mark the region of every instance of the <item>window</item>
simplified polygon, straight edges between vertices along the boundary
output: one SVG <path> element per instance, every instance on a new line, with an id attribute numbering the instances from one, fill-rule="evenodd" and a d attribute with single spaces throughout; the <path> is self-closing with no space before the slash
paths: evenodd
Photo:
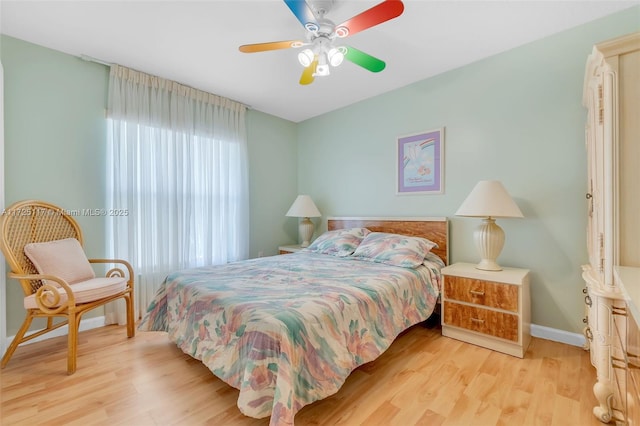
<path id="1" fill-rule="evenodd" d="M 117 66 L 112 66 L 110 82 L 107 146 L 107 215 L 110 255 L 125 258 L 131 262 L 138 277 L 136 284 L 136 302 L 140 311 L 145 309 L 166 276 L 174 270 L 223 263 L 248 258 L 248 189 L 246 140 L 244 122 L 245 107 L 216 96 Z"/>

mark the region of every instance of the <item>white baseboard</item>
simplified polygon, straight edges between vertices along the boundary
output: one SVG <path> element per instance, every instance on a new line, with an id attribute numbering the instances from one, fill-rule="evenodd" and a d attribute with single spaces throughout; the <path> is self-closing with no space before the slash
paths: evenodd
<path id="1" fill-rule="evenodd" d="M 82 319 L 81 323 L 80 321 L 79 331 L 83 331 L 92 329 L 102 327 L 106 325 L 104 316 L 100 316 L 102 317 L 97 317 Z M 49 339 L 55 337 L 64 336 L 68 334 L 68 324 L 57 329 L 24 343 L 22 344 L 28 344 Z M 9 346 L 15 337 L 15 335 L 8 337 L 6 342 L 5 349 Z M 26 334 L 28 335 L 32 334 L 40 330 L 34 330 Z"/>
<path id="2" fill-rule="evenodd" d="M 566 331 L 543 326 L 531 324 L 531 336 L 567 344 L 572 346 L 585 347 L 586 342 L 584 334 L 574 333 Z"/>

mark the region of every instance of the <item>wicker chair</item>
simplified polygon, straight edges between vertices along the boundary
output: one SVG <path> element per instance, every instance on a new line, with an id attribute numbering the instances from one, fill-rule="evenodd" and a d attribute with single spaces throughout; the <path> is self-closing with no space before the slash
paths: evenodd
<path id="1" fill-rule="evenodd" d="M 52 204 L 40 201 L 28 200 L 15 203 L 7 208 L 0 218 L 0 247 L 11 269 L 9 277 L 19 280 L 25 295 L 26 318 L 2 359 L 1 368 L 5 367 L 18 345 L 68 324 L 68 343 L 67 374 L 74 374 L 76 367 L 79 322 L 85 312 L 120 298 L 124 298 L 126 302 L 128 338 L 135 335 L 133 307 L 133 269 L 127 261 L 115 259 L 87 259 L 82 248 L 83 240 L 82 232 L 78 224 L 68 212 Z M 94 277 L 93 270 L 89 263 L 120 264 L 125 270 L 115 267 L 107 272 L 105 278 L 86 277 L 80 281 L 67 278 L 74 275 L 67 273 L 67 265 L 78 259 L 80 265 Z M 34 318 L 47 318 L 46 328 L 25 336 Z M 53 322 L 55 317 L 64 317 L 62 321 Z M 43 251 L 49 254 L 43 259 Z"/>

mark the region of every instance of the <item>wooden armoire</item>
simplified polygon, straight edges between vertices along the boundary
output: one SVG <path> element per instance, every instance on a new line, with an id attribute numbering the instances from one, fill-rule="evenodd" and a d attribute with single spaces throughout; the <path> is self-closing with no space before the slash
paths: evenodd
<path id="1" fill-rule="evenodd" d="M 594 415 L 604 423 L 614 422 L 621 424 L 640 425 L 640 317 L 640 31 L 622 37 L 596 44 L 587 60 L 583 96 L 583 102 L 587 109 L 586 139 L 588 174 L 586 199 L 588 220 L 587 243 L 589 263 L 583 266 L 584 289 L 587 314 L 585 332 L 592 362 L 597 372 L 597 380 L 593 389 L 599 404 L 593 410 Z"/>

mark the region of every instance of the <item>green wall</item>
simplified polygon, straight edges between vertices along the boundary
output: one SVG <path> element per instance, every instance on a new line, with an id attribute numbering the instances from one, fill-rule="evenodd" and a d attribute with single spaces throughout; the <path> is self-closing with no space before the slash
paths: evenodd
<path id="1" fill-rule="evenodd" d="M 105 189 L 105 116 L 108 69 L 100 65 L 82 62 L 77 58 L 8 37 L 2 36 L 0 48 L 4 72 L 5 132 L 5 205 L 24 199 L 43 199 L 68 209 L 99 208 L 104 207 Z M 86 250 L 89 257 L 104 257 L 105 220 L 99 217 L 77 217 L 84 234 Z M 24 319 L 23 294 L 17 281 L 7 279 L 7 336 L 13 336 Z M 101 309 L 88 313 L 85 317 L 102 315 Z M 41 328 L 44 323 L 37 322 L 32 328 Z"/>
<path id="2" fill-rule="evenodd" d="M 477 262 L 479 258 L 472 239 L 473 230 L 480 223 L 479 219 L 455 217 L 455 212 L 477 181 L 487 179 L 501 180 L 523 212 L 525 219 L 498 219 L 498 224 L 505 230 L 506 243 L 498 262 L 503 265 L 530 269 L 532 273 L 532 323 L 571 332 L 582 332 L 584 308 L 580 265 L 586 263 L 586 154 L 584 142 L 586 111 L 581 104 L 585 63 L 594 43 L 638 30 L 640 26 L 640 8 L 636 7 L 437 76 L 304 122 L 299 124 L 299 148 L 298 178 L 300 191 L 311 194 L 324 216 L 446 216 L 450 218 L 450 253 L 452 262 Z M 395 196 L 395 146 L 397 137 L 445 126 L 445 193 L 438 195 Z"/>
<path id="3" fill-rule="evenodd" d="M 250 249 L 250 256 L 254 257 L 274 255 L 278 254 L 278 245 L 291 244 L 297 240 L 298 219 L 284 216 L 297 194 L 297 134 L 296 123 L 278 119 L 270 115 L 250 110 L 248 121 L 250 188 L 250 232 L 251 236 Z"/>
<path id="4" fill-rule="evenodd" d="M 108 66 L 83 61 L 69 55 L 3 35 L 0 39 L 0 51 L 4 74 L 5 130 L 5 205 L 24 199 L 42 199 L 69 209 L 104 208 L 106 135 L 105 111 L 107 104 Z M 297 194 L 296 124 L 255 111 L 249 111 L 247 121 L 248 146 L 250 166 L 251 257 L 277 254 L 278 245 L 293 242 L 296 237 L 297 221 L 284 215 Z M 86 250 L 89 257 L 106 257 L 105 217 L 80 217 L 78 219 L 84 233 Z M 24 319 L 21 288 L 15 280 L 7 280 L 7 336 L 13 336 Z M 103 315 L 103 310 L 98 309 L 87 314 L 85 318 Z M 35 323 L 32 329 L 41 328 L 43 323 Z"/>
<path id="5" fill-rule="evenodd" d="M 579 333 L 584 309 L 581 297 L 580 265 L 586 262 L 585 227 L 586 156 L 583 142 L 585 111 L 581 104 L 583 74 L 586 58 L 595 43 L 639 29 L 640 9 L 637 7 L 588 24 L 298 124 L 255 111 L 249 111 L 247 122 L 250 169 L 250 256 L 277 254 L 277 246 L 297 241 L 297 219 L 283 216 L 298 193 L 310 193 L 323 214 L 316 235 L 325 228 L 327 215 L 374 216 L 448 216 L 451 220 L 451 261 L 477 261 L 471 235 L 478 220 L 454 217 L 456 209 L 479 179 L 501 179 L 522 210 L 526 218 L 499 221 L 508 238 L 499 263 L 532 269 L 533 324 Z M 43 198 L 69 209 L 102 207 L 104 198 L 105 114 L 108 72 L 106 67 L 6 36 L 0 36 L 0 54 L 4 68 L 6 205 L 24 198 Z M 445 126 L 445 194 L 438 195 L 395 196 L 395 138 L 404 135 Z M 105 253 L 104 218 L 78 217 L 85 234 L 88 256 L 102 257 Z M 7 281 L 7 335 L 12 337 L 23 319 L 22 294 L 16 282 Z"/>

